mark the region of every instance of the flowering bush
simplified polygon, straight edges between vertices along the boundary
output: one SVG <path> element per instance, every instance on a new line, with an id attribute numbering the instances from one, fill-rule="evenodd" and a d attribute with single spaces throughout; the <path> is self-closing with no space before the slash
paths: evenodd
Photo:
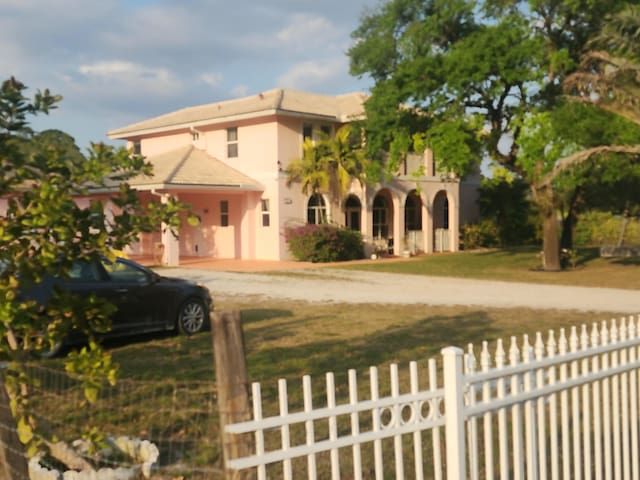
<path id="1" fill-rule="evenodd" d="M 285 229 L 285 237 L 292 255 L 299 261 L 323 262 L 343 261 L 363 258 L 364 254 L 362 236 L 359 232 L 326 224 L 318 225 L 310 224 L 298 227 L 289 227 Z"/>

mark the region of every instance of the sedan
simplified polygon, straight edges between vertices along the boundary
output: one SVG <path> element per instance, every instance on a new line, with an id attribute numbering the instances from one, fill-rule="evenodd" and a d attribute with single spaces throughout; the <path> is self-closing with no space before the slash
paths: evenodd
<path id="1" fill-rule="evenodd" d="M 98 334 L 102 338 L 120 337 L 149 332 L 175 331 L 188 335 L 198 333 L 209 326 L 209 314 L 213 307 L 213 302 L 209 290 L 204 286 L 182 279 L 165 277 L 129 259 L 116 258 L 113 262 L 103 257 L 102 261 L 74 261 L 67 279 L 49 278 L 28 292 L 25 296 L 45 305 L 55 285 L 68 292 L 84 296 L 95 295 L 108 301 L 116 307 L 116 311 L 111 317 L 111 329 L 107 332 Z M 51 357 L 57 355 L 64 347 L 84 340 L 81 335 L 70 334 L 58 345 L 45 352 L 40 352 L 40 357 Z"/>

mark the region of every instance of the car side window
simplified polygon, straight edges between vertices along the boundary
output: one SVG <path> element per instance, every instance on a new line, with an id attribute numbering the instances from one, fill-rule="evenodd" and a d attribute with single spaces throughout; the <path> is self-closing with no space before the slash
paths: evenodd
<path id="1" fill-rule="evenodd" d="M 69 277 L 72 282 L 97 282 L 103 280 L 98 266 L 96 263 L 79 260 L 78 261 L 74 261 L 69 272 Z"/>
<path id="2" fill-rule="evenodd" d="M 106 260 L 102 263 L 112 281 L 127 283 L 147 284 L 149 280 L 147 273 L 133 266 L 126 263 L 117 261 L 113 262 Z"/>

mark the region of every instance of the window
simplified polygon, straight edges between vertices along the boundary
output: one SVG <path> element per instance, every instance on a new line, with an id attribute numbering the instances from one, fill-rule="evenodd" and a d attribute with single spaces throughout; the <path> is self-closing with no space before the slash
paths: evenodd
<path id="1" fill-rule="evenodd" d="M 314 138 L 313 137 L 313 130 L 312 125 L 308 124 L 304 124 L 303 127 L 303 141 Z"/>
<path id="2" fill-rule="evenodd" d="M 422 212 L 420 196 L 414 191 L 407 197 L 405 205 L 405 231 L 413 231 L 422 230 Z"/>
<path id="3" fill-rule="evenodd" d="M 220 224 L 224 227 L 229 226 L 229 205 L 227 200 L 222 200 L 220 203 Z"/>
<path id="4" fill-rule="evenodd" d="M 345 224 L 347 228 L 356 231 L 360 231 L 361 206 L 360 202 L 358 198 L 350 194 L 345 203 Z"/>
<path id="5" fill-rule="evenodd" d="M 443 201 L 443 228 L 448 230 L 449 226 L 449 204 L 448 199 L 446 196 Z"/>
<path id="6" fill-rule="evenodd" d="M 314 194 L 309 198 L 307 212 L 307 222 L 310 224 L 320 224 L 327 223 L 326 209 L 325 204 L 323 197 L 319 194 Z"/>
<path id="7" fill-rule="evenodd" d="M 322 127 L 321 125 L 321 130 L 325 135 L 329 137 L 331 134 L 331 127 L 328 125 L 323 125 Z"/>
<path id="8" fill-rule="evenodd" d="M 227 128 L 227 158 L 233 158 L 238 157 L 238 131 L 237 127 Z"/>
<path id="9" fill-rule="evenodd" d="M 69 272 L 69 277 L 71 281 L 86 282 L 97 282 L 102 280 L 102 277 L 99 271 L 96 263 L 82 260 L 78 260 L 73 262 L 72 266 Z"/>
<path id="10" fill-rule="evenodd" d="M 133 154 L 138 155 L 142 154 L 141 153 L 141 142 L 140 140 L 137 140 L 133 141 Z"/>
<path id="11" fill-rule="evenodd" d="M 116 282 L 140 284 L 147 284 L 149 281 L 149 277 L 146 272 L 126 263 L 118 261 L 114 262 L 111 262 L 105 259 L 102 263 L 111 280 Z"/>
<path id="12" fill-rule="evenodd" d="M 389 209 L 386 201 L 382 196 L 378 196 L 374 199 L 373 208 L 373 238 L 387 238 L 389 233 L 389 217 L 388 219 Z"/>
<path id="13" fill-rule="evenodd" d="M 269 201 L 268 199 L 263 199 L 261 200 L 262 222 L 262 226 L 265 227 L 271 226 L 270 225 Z"/>

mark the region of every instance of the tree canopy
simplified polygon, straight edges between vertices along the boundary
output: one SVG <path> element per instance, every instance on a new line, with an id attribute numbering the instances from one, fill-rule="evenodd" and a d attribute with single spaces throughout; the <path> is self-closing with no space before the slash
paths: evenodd
<path id="1" fill-rule="evenodd" d="M 152 174 L 152 167 L 143 158 L 126 150 L 99 143 L 92 145 L 85 157 L 70 136 L 57 130 L 36 133 L 30 127 L 30 117 L 52 111 L 61 99 L 47 90 L 36 93 L 32 99 L 25 95 L 27 87 L 15 78 L 9 78 L 2 83 L 0 90 L 0 200 L 6 203 L 6 211 L 0 217 L 0 342 L 1 355 L 11 360 L 10 368 L 17 370 L 30 353 L 57 343 L 71 328 L 87 335 L 90 347 L 70 354 L 67 360 L 67 371 L 83 379 L 88 400 L 94 397 L 102 381 L 114 381 L 115 367 L 96 341 L 93 331 L 109 327 L 108 314 L 113 310 L 106 302 L 95 297 L 79 298 L 55 290 L 47 309 L 19 295 L 40 282 L 45 275 L 67 278 L 73 259 L 96 260 L 103 256 L 109 257 L 137 239 L 140 233 L 158 230 L 162 222 L 174 229 L 180 224 L 179 214 L 187 207 L 177 202 L 144 204 L 126 181 L 139 173 Z M 34 438 L 34 420 L 22 395 L 24 376 L 5 376 L 18 419 L 21 438 L 26 442 Z M 91 200 L 87 207 L 75 200 L 98 190 L 106 193 Z"/>
<path id="2" fill-rule="evenodd" d="M 315 132 L 317 139 L 306 138 L 303 145 L 303 157 L 293 159 L 286 169 L 288 187 L 294 183 L 300 183 L 302 192 L 308 195 L 319 193 L 327 193 L 334 204 L 339 205 L 353 180 L 364 181 L 367 169 L 367 163 L 363 154 L 360 135 L 358 130 L 348 124 L 339 128 L 333 137 L 323 132 Z"/>
<path id="3" fill-rule="evenodd" d="M 551 180 L 569 164 L 579 163 L 584 157 L 577 155 L 587 147 L 571 136 L 560 140 L 554 137 L 552 114 L 564 104 L 563 81 L 579 68 L 582 54 L 590 39 L 598 34 L 608 13 L 620 11 L 627 2 L 616 0 L 390 0 L 364 16 L 359 27 L 352 34 L 356 43 L 349 51 L 352 75 L 369 75 L 375 83 L 365 107 L 367 115 L 366 130 L 369 153 L 374 158 L 382 150 L 391 152 L 390 168 L 395 169 L 394 161 L 417 145 L 429 145 L 440 166 L 463 176 L 472 170 L 485 158 L 529 182 L 544 224 L 545 268 L 555 270 L 560 268 L 556 213 L 557 204 Z M 627 144 L 586 152 L 586 158 L 602 152 L 628 151 Z"/>

